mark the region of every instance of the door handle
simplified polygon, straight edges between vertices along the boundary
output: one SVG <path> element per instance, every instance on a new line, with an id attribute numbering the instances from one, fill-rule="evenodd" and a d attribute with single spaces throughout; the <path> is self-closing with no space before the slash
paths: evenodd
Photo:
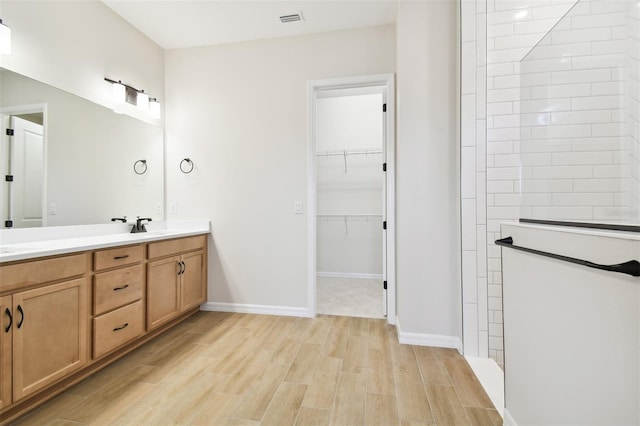
<path id="1" fill-rule="evenodd" d="M 9 318 L 9 323 L 7 327 L 5 328 L 5 332 L 7 332 L 8 333 L 12 326 L 13 320 L 12 316 L 11 311 L 9 308 L 6 308 L 5 312 L 6 314 Z"/>
<path id="2" fill-rule="evenodd" d="M 18 305 L 17 309 L 20 314 L 21 314 L 21 318 L 17 326 L 18 329 L 20 329 L 24 321 L 25 317 L 23 309 L 21 306 L 22 305 Z"/>

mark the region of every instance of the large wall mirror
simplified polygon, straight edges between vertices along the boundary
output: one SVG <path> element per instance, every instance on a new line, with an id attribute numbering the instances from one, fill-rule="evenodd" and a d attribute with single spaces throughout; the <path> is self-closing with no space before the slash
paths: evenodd
<path id="1" fill-rule="evenodd" d="M 158 220 L 164 219 L 163 129 L 111 110 L 69 93 L 7 70 L 0 69 L 0 117 L 3 126 L 0 138 L 0 171 L 2 178 L 0 189 L 0 227 L 5 228 L 12 224 L 13 228 L 107 223 L 112 218 L 126 216 L 133 220 L 137 215 Z M 7 135 L 7 128 L 12 129 L 13 135 Z"/>

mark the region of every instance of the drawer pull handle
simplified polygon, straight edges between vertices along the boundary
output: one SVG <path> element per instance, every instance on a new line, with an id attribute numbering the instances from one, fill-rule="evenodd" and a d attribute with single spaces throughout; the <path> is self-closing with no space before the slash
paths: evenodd
<path id="1" fill-rule="evenodd" d="M 178 275 L 180 275 L 184 274 L 185 270 L 186 270 L 186 266 L 184 262 L 183 261 L 179 261 L 178 264 L 179 268 Z"/>
<path id="2" fill-rule="evenodd" d="M 128 326 L 130 324 L 126 323 L 125 324 L 120 326 L 113 329 L 114 332 L 122 330 Z"/>
<path id="3" fill-rule="evenodd" d="M 9 318 L 9 323 L 7 327 L 5 328 L 5 332 L 7 332 L 8 333 L 11 328 L 13 321 L 13 320 L 10 309 L 8 308 L 6 308 L 5 312 L 6 314 Z"/>
<path id="4" fill-rule="evenodd" d="M 22 309 L 21 305 L 18 305 L 17 309 L 20 313 L 21 314 L 21 318 L 17 326 L 18 329 L 20 329 L 24 321 L 24 317 L 25 319 L 23 308 Z"/>
<path id="5" fill-rule="evenodd" d="M 129 257 L 129 255 L 124 255 L 120 256 L 116 256 L 112 259 L 116 260 L 120 260 L 125 259 Z"/>
<path id="6" fill-rule="evenodd" d="M 124 286 L 113 288 L 113 291 L 118 291 L 123 290 L 129 287 L 128 283 L 127 285 L 126 283 Z"/>

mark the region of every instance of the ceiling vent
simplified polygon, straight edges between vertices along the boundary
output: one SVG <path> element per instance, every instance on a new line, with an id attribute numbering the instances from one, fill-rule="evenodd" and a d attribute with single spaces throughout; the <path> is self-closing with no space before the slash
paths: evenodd
<path id="1" fill-rule="evenodd" d="M 291 22 L 304 21 L 304 18 L 301 11 L 297 13 L 280 16 L 280 19 L 282 23 L 287 23 Z"/>

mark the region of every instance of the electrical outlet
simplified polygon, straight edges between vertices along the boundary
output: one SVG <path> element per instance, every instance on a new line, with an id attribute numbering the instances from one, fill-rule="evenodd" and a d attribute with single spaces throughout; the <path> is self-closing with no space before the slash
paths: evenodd
<path id="1" fill-rule="evenodd" d="M 302 214 L 303 212 L 303 205 L 302 201 L 297 201 L 295 202 L 294 203 L 294 214 Z"/>
<path id="2" fill-rule="evenodd" d="M 159 202 L 155 204 L 155 214 L 158 215 L 162 215 L 163 213 L 162 203 L 159 203 Z"/>
<path id="3" fill-rule="evenodd" d="M 169 203 L 169 214 L 174 215 L 178 214 L 177 213 L 177 204 L 176 202 L 173 202 Z"/>

